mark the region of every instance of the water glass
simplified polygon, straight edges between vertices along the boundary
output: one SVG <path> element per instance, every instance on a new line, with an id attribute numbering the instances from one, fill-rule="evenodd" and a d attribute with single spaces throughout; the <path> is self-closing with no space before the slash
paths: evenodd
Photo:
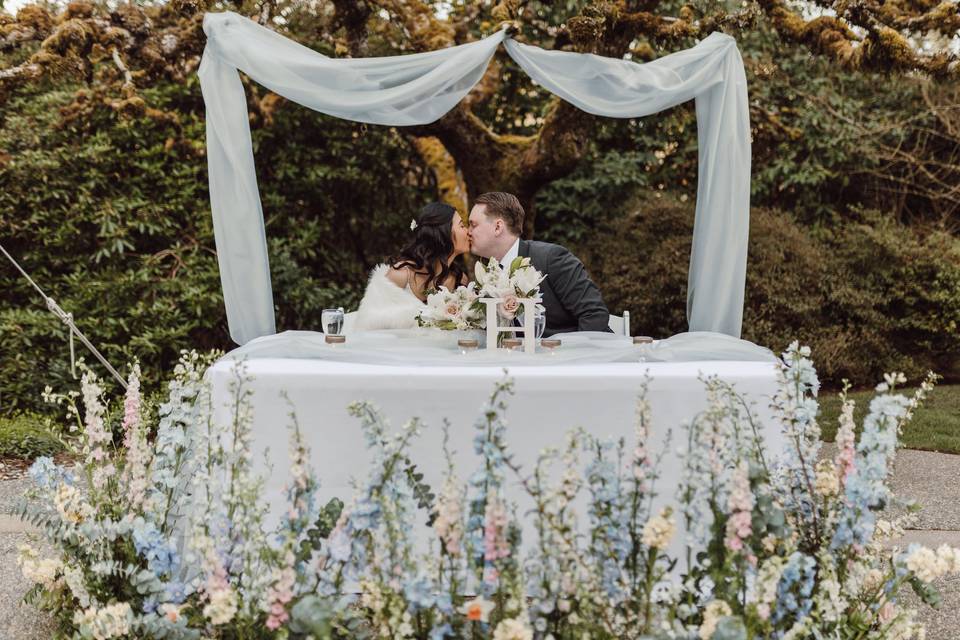
<path id="1" fill-rule="evenodd" d="M 341 335 L 344 321 L 344 312 L 341 307 L 336 309 L 323 309 L 321 317 L 323 332 L 328 335 Z"/>
<path id="2" fill-rule="evenodd" d="M 539 309 L 535 312 L 534 321 L 534 329 L 535 339 L 539 341 L 542 338 L 545 331 L 546 323 L 546 316 L 545 311 Z"/>

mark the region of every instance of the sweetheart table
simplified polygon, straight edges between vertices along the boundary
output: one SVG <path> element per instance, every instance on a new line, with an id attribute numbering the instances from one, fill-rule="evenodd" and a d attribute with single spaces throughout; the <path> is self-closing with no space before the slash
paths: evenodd
<path id="1" fill-rule="evenodd" d="M 671 502 L 681 474 L 677 448 L 683 437 L 680 425 L 707 407 L 702 376 L 715 375 L 731 383 L 756 406 L 769 448 L 780 450 L 780 433 L 768 425 L 768 399 L 776 390 L 776 358 L 767 350 L 728 336 L 681 334 L 641 349 L 628 338 L 604 334 L 560 334 L 563 344 L 554 354 L 528 354 L 498 350 L 461 354 L 451 336 L 402 335 L 403 331 L 349 336 L 346 344 L 333 346 L 323 343 L 323 333 L 287 332 L 257 339 L 223 357 L 208 369 L 216 420 L 229 425 L 233 415 L 231 384 L 235 383 L 239 366 L 250 379 L 244 386 L 251 392 L 253 460 L 265 477 L 265 494 L 270 506 L 266 524 L 276 526 L 284 509 L 283 485 L 287 482 L 289 413 L 294 410 L 321 485 L 318 496 L 322 504 L 334 496 L 348 503 L 353 491 L 350 479 L 364 480 L 369 459 L 358 420 L 348 415 L 347 404 L 364 399 L 379 407 L 395 431 L 414 415 L 424 423 L 423 433 L 411 443 L 409 454 L 436 493 L 446 466 L 442 451 L 442 425 L 446 419 L 459 477 L 465 481 L 479 462 L 473 451 L 474 425 L 496 382 L 511 377 L 515 393 L 507 398 L 507 441 L 517 463 L 529 474 L 540 451 L 547 446 L 562 446 L 566 430 L 580 426 L 595 436 L 632 439 L 637 393 L 644 376 L 649 375 L 648 399 L 653 413 L 652 448 L 663 451 L 659 487 L 661 503 Z M 509 477 L 508 499 L 517 501 L 519 515 L 531 504 L 514 478 Z M 673 442 L 668 445 L 662 441 L 667 430 L 673 429 Z M 526 542 L 533 540 L 532 529 L 523 535 Z"/>

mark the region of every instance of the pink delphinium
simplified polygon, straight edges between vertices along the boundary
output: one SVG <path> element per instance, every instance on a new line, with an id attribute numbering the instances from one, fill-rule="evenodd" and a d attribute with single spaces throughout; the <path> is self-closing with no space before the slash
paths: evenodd
<path id="1" fill-rule="evenodd" d="M 127 495 L 130 505 L 134 508 L 138 508 L 143 502 L 145 496 L 147 469 L 149 462 L 149 451 L 145 432 L 141 417 L 140 369 L 139 364 L 135 364 L 128 378 L 128 385 L 124 403 L 123 429 L 124 433 L 125 462 L 122 476 L 127 488 Z"/>
<path id="2" fill-rule="evenodd" d="M 488 584 L 495 584 L 499 577 L 499 570 L 495 564 L 498 560 L 510 556 L 510 550 L 506 538 L 507 514 L 502 502 L 496 498 L 492 498 L 487 502 L 484 525 L 484 559 L 487 564 L 484 569 L 483 581 Z"/>
<path id="3" fill-rule="evenodd" d="M 115 468 L 110 460 L 110 456 L 106 447 L 112 442 L 112 435 L 105 427 L 103 420 L 105 407 L 101 401 L 103 391 L 92 372 L 88 371 L 82 375 L 81 386 L 85 412 L 84 419 L 84 427 L 86 459 L 86 463 L 95 467 L 92 473 L 92 483 L 95 490 L 102 490 L 106 485 L 108 480 L 115 472 Z"/>
<path id="4" fill-rule="evenodd" d="M 498 499 L 490 499 L 487 504 L 485 517 L 484 536 L 485 549 L 484 560 L 489 561 L 495 561 L 509 556 L 510 552 L 506 537 L 507 515 L 503 504 Z"/>
<path id="5" fill-rule="evenodd" d="M 751 535 L 752 527 L 751 516 L 754 503 L 754 497 L 750 488 L 748 466 L 745 461 L 741 461 L 733 473 L 731 493 L 728 502 L 728 508 L 730 512 L 730 516 L 727 522 L 725 544 L 731 551 L 740 552 L 744 547 L 744 541 Z"/>
<path id="6" fill-rule="evenodd" d="M 292 552 L 288 551 L 285 557 L 285 567 L 277 570 L 276 578 L 267 595 L 268 615 L 266 626 L 272 630 L 276 630 L 289 620 L 289 614 L 287 610 L 287 606 L 293 598 L 293 592 L 296 576 L 293 565 L 295 559 Z"/>
<path id="7" fill-rule="evenodd" d="M 443 491 L 437 505 L 437 517 L 434 522 L 433 527 L 440 539 L 446 552 L 452 556 L 459 556 L 463 534 L 462 515 L 460 503 L 462 498 L 460 490 L 454 478 L 449 477 L 445 482 Z"/>
<path id="8" fill-rule="evenodd" d="M 835 463 L 841 487 L 845 484 L 847 477 L 854 471 L 856 451 L 855 446 L 855 427 L 853 415 L 854 409 L 854 400 L 844 400 L 839 421 L 839 428 L 836 435 L 836 443 L 838 450 Z"/>

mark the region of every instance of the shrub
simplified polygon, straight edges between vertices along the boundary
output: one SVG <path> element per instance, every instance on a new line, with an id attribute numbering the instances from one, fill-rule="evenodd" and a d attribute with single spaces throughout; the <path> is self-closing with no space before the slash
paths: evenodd
<path id="1" fill-rule="evenodd" d="M 161 113 L 128 120 L 87 100 L 91 114 L 81 122 L 66 119 L 78 94 L 71 85 L 41 86 L 18 94 L 0 106 L 0 236 L 5 247 L 64 309 L 75 314 L 77 325 L 116 368 L 136 356 L 150 372 L 169 368 L 182 348 L 230 349 L 210 213 L 204 141 L 203 105 L 196 77 L 189 77 L 180 84 L 162 84 L 143 89 L 144 98 Z M 286 103 L 273 112 L 273 125 L 253 130 L 266 227 L 278 330 L 317 328 L 323 307 L 356 305 L 372 265 L 396 249 L 414 212 L 433 196 L 432 179 L 404 138 L 392 129 L 344 122 Z M 38 293 L 3 259 L 0 276 L 3 303 L 0 307 L 0 416 L 41 407 L 42 379 L 54 385 L 69 381 L 67 328 L 46 310 Z"/>
<path id="2" fill-rule="evenodd" d="M 62 451 L 64 447 L 55 431 L 50 425 L 49 420 L 35 414 L 24 414 L 11 418 L 0 417 L 0 457 L 13 457 L 31 459 L 41 456 L 51 456 Z"/>
<path id="3" fill-rule="evenodd" d="M 956 378 L 960 354 L 960 243 L 947 234 L 934 232 L 925 236 L 874 211 L 853 211 L 851 220 L 813 232 L 799 225 L 789 213 L 761 208 L 752 209 L 743 330 L 743 338 L 781 351 L 795 335 L 820 353 L 819 369 L 824 379 L 836 384 L 845 377 L 856 385 L 870 384 L 885 371 L 899 370 L 916 379 L 930 369 Z M 686 330 L 686 288 L 694 213 L 692 202 L 681 202 L 670 194 L 640 195 L 627 214 L 614 216 L 595 228 L 595 233 L 574 248 L 604 292 L 605 300 L 612 313 L 630 309 L 634 333 L 663 337 Z"/>

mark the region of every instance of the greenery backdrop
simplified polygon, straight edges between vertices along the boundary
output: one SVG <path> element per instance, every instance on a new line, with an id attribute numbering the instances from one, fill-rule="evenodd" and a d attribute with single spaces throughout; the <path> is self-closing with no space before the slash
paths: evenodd
<path id="1" fill-rule="evenodd" d="M 871 68 L 847 69 L 775 34 L 773 21 L 760 16 L 750 29 L 736 32 L 748 73 L 753 133 L 753 203 L 743 337 L 781 351 L 792 338 L 814 347 L 822 379 L 835 386 L 845 376 L 858 385 L 873 384 L 884 370 L 899 369 L 916 378 L 929 368 L 955 379 L 960 373 L 960 244 L 956 238 L 960 143 L 960 89 L 956 80 L 889 73 Z M 188 73 L 136 73 L 136 94 L 118 101 L 100 84 L 68 73 L 46 75 L 0 92 L 0 240 L 116 366 L 137 356 L 150 376 L 170 369 L 182 348 L 229 348 L 207 193 L 203 108 L 194 58 Z M 431 199 L 463 197 L 421 133 L 341 122 L 278 99 L 251 86 L 251 122 L 269 244 L 278 329 L 316 329 L 322 307 L 357 304 L 369 268 L 398 247 L 416 210 Z M 690 103 L 644 120 L 596 120 L 570 172 L 538 186 L 529 204 L 537 210 L 534 237 L 566 244 L 583 259 L 613 312 L 632 311 L 634 333 L 662 337 L 685 330 L 686 281 L 697 175 L 695 114 Z M 70 388 L 67 332 L 13 267 L 5 262 L 0 268 L 0 415 L 10 416 L 39 407 L 44 384 Z M 500 56 L 497 92 L 474 107 L 506 138 L 532 135 L 552 115 L 553 103 Z M 344 26 L 320 26 L 304 12 L 287 21 L 287 34 L 329 55 L 346 55 L 333 38 Z M 556 24 L 592 3 L 537 4 L 538 17 Z M 36 47 L 0 46 L 0 70 L 21 65 L 36 53 Z M 640 39 L 634 58 L 647 59 L 694 44 L 680 37 L 668 48 Z M 370 38 L 365 55 L 403 52 L 386 38 Z M 0 43 L 9 43 L 17 23 L 0 12 Z M 94 75 L 116 73 L 108 57 L 90 67 Z M 73 2 L 73 16 L 93 15 L 99 6 Z M 113 12 L 113 21 L 128 28 L 129 16 Z M 154 20 L 173 19 L 163 4 Z"/>

